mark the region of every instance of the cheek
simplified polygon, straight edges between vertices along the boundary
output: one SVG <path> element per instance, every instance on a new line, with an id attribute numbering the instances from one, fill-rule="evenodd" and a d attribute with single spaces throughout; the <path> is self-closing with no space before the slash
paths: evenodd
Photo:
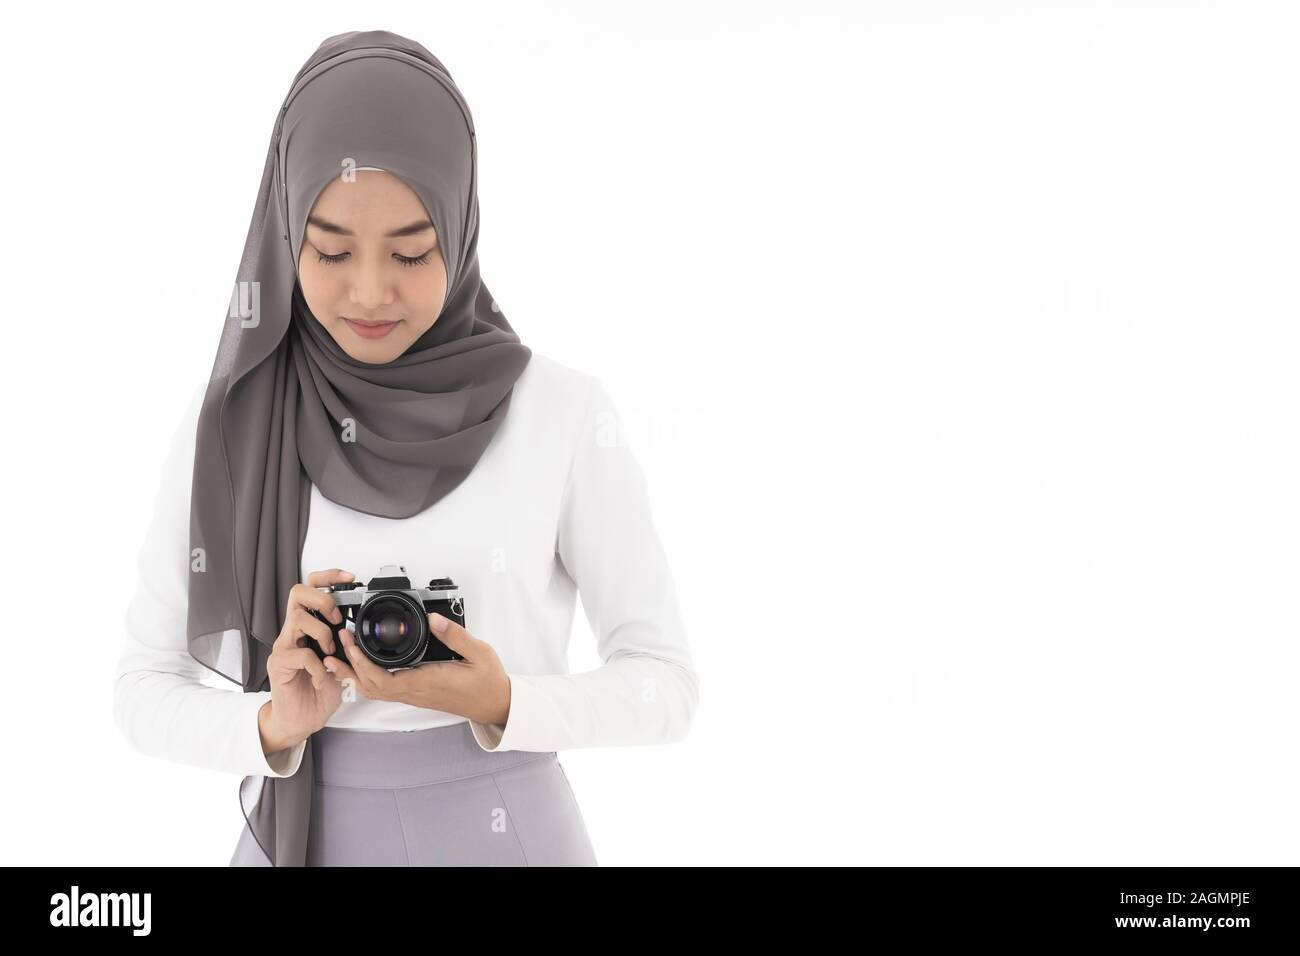
<path id="1" fill-rule="evenodd" d="M 338 301 L 344 285 L 339 276 L 339 270 L 321 263 L 310 256 L 304 256 L 299 265 L 299 274 L 304 296 L 314 312 L 319 316 L 329 312 L 328 306 Z"/>
<path id="2" fill-rule="evenodd" d="M 416 307 L 425 318 L 432 321 L 441 311 L 446 290 L 446 273 L 439 265 L 431 263 L 427 268 L 406 270 L 413 275 L 404 276 L 402 286 L 404 300 Z"/>

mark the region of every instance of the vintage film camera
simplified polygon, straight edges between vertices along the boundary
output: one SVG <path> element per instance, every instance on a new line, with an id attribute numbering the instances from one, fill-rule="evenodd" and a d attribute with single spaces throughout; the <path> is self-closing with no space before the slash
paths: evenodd
<path id="1" fill-rule="evenodd" d="M 338 647 L 337 656 L 345 659 L 339 634 L 349 621 L 353 621 L 355 640 L 369 659 L 390 670 L 404 669 L 432 661 L 453 661 L 465 659 L 441 642 L 428 627 L 427 614 L 437 612 L 464 627 L 464 599 L 450 578 L 432 579 L 427 588 L 412 588 L 404 566 L 386 565 L 366 584 L 358 582 L 336 584 L 318 589 L 331 593 L 344 619 L 342 623 L 335 624 L 313 609 L 310 613 L 330 626 Z M 326 655 L 314 639 L 308 638 L 308 644 L 322 660 Z"/>

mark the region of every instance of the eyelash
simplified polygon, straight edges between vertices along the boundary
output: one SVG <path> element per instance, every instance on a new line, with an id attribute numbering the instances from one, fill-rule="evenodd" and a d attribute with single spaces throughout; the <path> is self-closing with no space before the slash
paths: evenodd
<path id="1" fill-rule="evenodd" d="M 429 252 L 427 252 L 417 257 L 406 257 L 396 254 L 393 256 L 404 266 L 414 266 L 426 264 L 428 262 Z M 317 250 L 318 254 L 318 258 L 320 262 L 330 264 L 336 264 L 351 253 L 345 253 L 329 256 Z"/>

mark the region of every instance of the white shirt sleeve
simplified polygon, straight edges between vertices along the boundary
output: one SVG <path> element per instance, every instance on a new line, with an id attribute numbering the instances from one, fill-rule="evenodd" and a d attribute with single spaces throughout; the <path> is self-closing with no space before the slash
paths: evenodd
<path id="1" fill-rule="evenodd" d="M 126 634 L 115 676 L 114 718 L 132 748 L 151 756 L 242 775 L 290 776 L 298 770 L 307 741 L 266 756 L 262 750 L 258 711 L 271 696 L 271 691 L 249 693 L 205 685 L 201 679 L 210 672 L 189 654 L 186 637 L 189 563 L 189 507 L 197 420 L 205 388 L 199 388 L 177 430 L 164 465 L 153 518 L 139 554 L 137 587 L 125 615 Z"/>
<path id="2" fill-rule="evenodd" d="M 577 442 L 562 503 L 556 546 L 558 556 L 576 584 L 604 665 L 584 673 L 560 675 L 510 674 L 511 702 L 505 725 L 469 721 L 475 738 L 483 750 L 555 751 L 580 747 L 658 744 L 678 741 L 686 737 L 699 701 L 699 679 L 693 667 L 670 568 L 654 524 L 643 470 L 627 442 L 619 414 L 601 382 L 592 377 L 585 417 Z"/>

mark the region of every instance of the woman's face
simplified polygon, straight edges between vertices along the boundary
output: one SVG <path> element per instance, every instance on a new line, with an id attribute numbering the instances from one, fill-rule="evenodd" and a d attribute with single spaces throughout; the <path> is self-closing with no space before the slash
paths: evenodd
<path id="1" fill-rule="evenodd" d="M 381 170 L 355 170 L 355 182 L 336 178 L 320 193 L 308 217 L 299 263 L 300 284 L 311 312 L 349 356 L 369 364 L 384 364 L 402 355 L 440 316 L 447 289 L 447 274 L 438 237 L 419 196 L 397 176 Z"/>

